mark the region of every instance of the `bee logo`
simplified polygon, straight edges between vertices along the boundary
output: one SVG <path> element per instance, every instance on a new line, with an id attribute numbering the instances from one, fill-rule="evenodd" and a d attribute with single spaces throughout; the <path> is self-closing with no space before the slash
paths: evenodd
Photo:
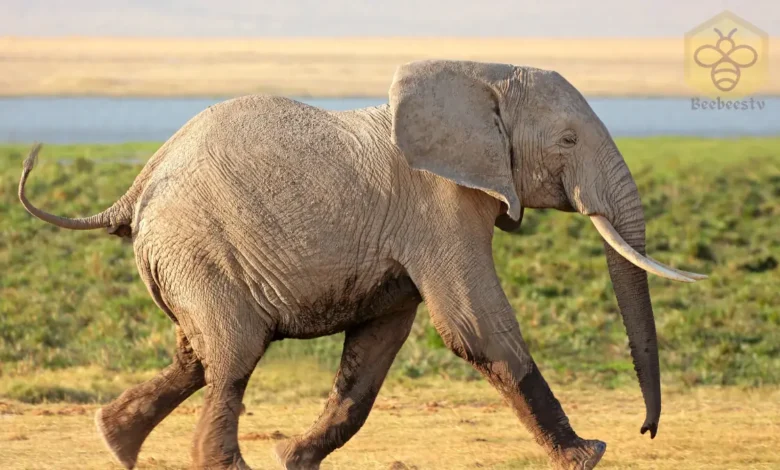
<path id="1" fill-rule="evenodd" d="M 741 77 L 741 69 L 753 66 L 758 61 L 758 53 L 754 48 L 748 45 L 736 45 L 732 35 L 737 32 L 737 28 L 732 29 L 726 37 L 718 28 L 713 28 L 718 35 L 718 42 L 714 45 L 704 45 L 696 49 L 694 55 L 694 62 L 702 68 L 711 68 L 711 79 L 716 88 L 724 92 L 729 92 L 737 86 Z"/>

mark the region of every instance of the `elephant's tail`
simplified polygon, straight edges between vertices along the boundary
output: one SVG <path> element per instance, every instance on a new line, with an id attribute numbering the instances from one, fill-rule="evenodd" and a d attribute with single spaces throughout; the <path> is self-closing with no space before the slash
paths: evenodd
<path id="1" fill-rule="evenodd" d="M 23 171 L 20 181 L 18 192 L 19 199 L 28 212 L 41 220 L 59 227 L 74 230 L 87 230 L 101 228 L 111 228 L 110 232 L 122 236 L 129 236 L 129 228 L 132 221 L 134 202 L 135 198 L 133 188 L 125 194 L 109 208 L 93 216 L 82 218 L 67 218 L 54 215 L 41 210 L 32 205 L 25 195 L 25 185 L 29 175 L 35 165 L 41 144 L 35 144 L 23 164 Z"/>

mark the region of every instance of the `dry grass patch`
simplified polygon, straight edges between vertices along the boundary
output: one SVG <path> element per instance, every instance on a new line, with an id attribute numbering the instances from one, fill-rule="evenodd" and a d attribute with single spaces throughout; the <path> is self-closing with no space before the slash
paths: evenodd
<path id="1" fill-rule="evenodd" d="M 554 386 L 574 426 L 583 437 L 603 439 L 609 446 L 602 468 L 659 468 L 692 469 L 779 468 L 780 456 L 780 389 L 771 386 L 757 389 L 704 387 L 691 389 L 664 389 L 664 410 L 658 436 L 653 442 L 638 433 L 644 411 L 638 387 L 605 390 L 591 386 Z M 351 469 L 524 469 L 547 468 L 545 456 L 491 387 L 481 381 L 468 382 L 429 378 L 414 380 L 393 378 L 383 390 L 366 425 L 354 439 L 328 459 L 322 470 Z M 0 417 L 0 469 L 119 469 L 104 449 L 91 420 L 97 405 L 46 404 L 34 405 L 6 402 L 0 409 L 8 411 Z M 270 450 L 276 440 L 302 432 L 319 415 L 324 401 L 321 395 L 331 386 L 326 373 L 315 374 L 314 365 L 303 362 L 298 370 L 285 363 L 261 367 L 254 376 L 245 401 L 246 409 L 239 432 L 246 460 L 257 469 L 276 469 Z M 139 469 L 187 469 L 189 446 L 201 398 L 194 397 L 156 428 L 144 447 L 139 462 Z M 284 400 L 274 399 L 273 391 L 289 387 Z M 308 381 L 301 394 L 295 388 Z"/>
<path id="2" fill-rule="evenodd" d="M 236 95 L 259 92 L 297 96 L 385 96 L 396 65 L 416 59 L 443 58 L 503 62 L 558 70 L 586 94 L 609 96 L 687 96 L 691 94 L 683 79 L 682 39 L 619 39 L 381 38 L 195 39 L 81 38 L 0 38 L 0 81 L 0 94 L 8 96 L 29 95 L 130 95 L 139 96 Z M 770 61 L 776 69 L 780 64 L 780 40 L 772 40 Z M 766 93 L 780 95 L 780 81 L 767 84 Z"/>

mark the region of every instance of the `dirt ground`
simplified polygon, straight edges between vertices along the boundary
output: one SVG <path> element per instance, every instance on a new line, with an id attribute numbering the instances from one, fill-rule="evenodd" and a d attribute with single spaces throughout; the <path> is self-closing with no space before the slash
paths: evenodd
<path id="1" fill-rule="evenodd" d="M 637 389 L 606 390 L 570 388 L 557 393 L 575 428 L 582 437 L 603 439 L 609 446 L 599 468 L 692 469 L 780 468 L 780 389 L 699 388 L 685 391 L 665 390 L 663 414 L 658 436 L 652 441 L 638 432 L 645 413 Z M 366 425 L 345 447 L 331 455 L 322 466 L 323 470 L 350 469 L 523 469 L 548 468 L 545 456 L 505 405 L 499 401 L 494 391 L 481 382 L 437 382 L 411 387 L 393 384 L 382 392 Z M 0 403 L 0 467 L 4 470 L 29 469 L 118 469 L 93 428 L 95 405 L 28 405 L 7 401 Z M 324 399 L 318 397 L 268 404 L 247 400 L 247 414 L 241 418 L 240 441 L 246 461 L 256 469 L 277 469 L 270 453 L 275 440 L 303 431 L 319 413 Z M 152 433 L 141 452 L 138 469 L 187 469 L 190 440 L 200 401 L 197 397 L 184 404 Z"/>

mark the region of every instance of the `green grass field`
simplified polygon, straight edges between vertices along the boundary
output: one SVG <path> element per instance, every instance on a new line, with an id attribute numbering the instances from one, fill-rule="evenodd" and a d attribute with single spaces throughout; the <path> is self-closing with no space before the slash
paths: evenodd
<path id="1" fill-rule="evenodd" d="M 710 280 L 684 285 L 650 276 L 658 327 L 663 382 L 672 386 L 780 384 L 780 229 L 780 138 L 709 140 L 680 138 L 622 139 L 617 141 L 639 185 L 648 224 L 648 252 L 654 257 L 682 269 L 710 274 Z M 100 231 L 76 232 L 58 229 L 28 216 L 17 199 L 16 188 L 27 146 L 0 146 L 0 378 L 0 396 L 29 403 L 46 401 L 97 402 L 114 397 L 135 374 L 144 374 L 168 364 L 174 341 L 172 324 L 151 300 L 137 274 L 130 245 Z M 549 211 L 527 211 L 520 235 L 497 234 L 493 251 L 504 286 L 537 362 L 551 381 L 613 388 L 635 382 L 625 334 L 609 280 L 599 236 L 585 217 Z M 127 189 L 144 162 L 160 144 L 140 143 L 120 145 L 49 146 L 42 151 L 39 166 L 28 186 L 31 201 L 52 213 L 72 216 L 93 214 L 108 206 Z M 469 367 L 446 350 L 421 307 L 413 333 L 394 364 L 393 378 L 405 381 L 439 376 L 468 379 L 477 376 Z M 316 361 L 326 371 L 334 369 L 340 353 L 340 336 L 304 341 L 286 341 L 273 345 L 263 362 Z M 82 366 L 130 377 L 117 381 L 98 371 L 78 381 L 55 380 Z"/>

